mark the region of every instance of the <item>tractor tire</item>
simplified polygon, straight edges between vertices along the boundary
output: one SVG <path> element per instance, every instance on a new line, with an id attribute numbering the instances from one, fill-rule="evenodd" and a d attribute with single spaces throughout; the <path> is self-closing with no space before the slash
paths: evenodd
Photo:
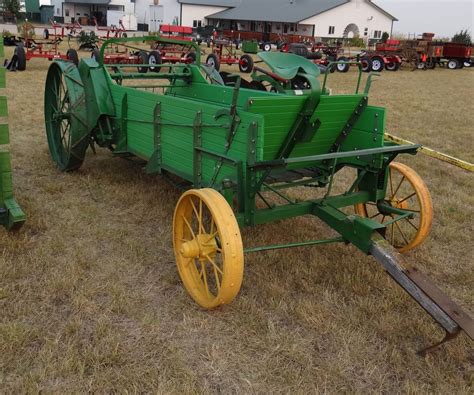
<path id="1" fill-rule="evenodd" d="M 472 66 L 472 63 L 469 61 L 464 61 L 464 67 L 468 68 Z"/>
<path id="2" fill-rule="evenodd" d="M 216 54 L 210 53 L 212 54 L 209 54 L 206 60 L 206 64 L 211 67 L 212 67 L 217 71 L 219 71 L 220 67 L 220 63 L 219 59 Z"/>
<path id="3" fill-rule="evenodd" d="M 241 56 L 239 63 L 239 68 L 242 73 L 251 73 L 253 70 L 254 63 L 253 58 L 249 55 L 245 54 Z"/>
<path id="4" fill-rule="evenodd" d="M 161 54 L 157 51 L 151 51 L 148 55 L 148 60 L 149 64 L 160 65 L 162 64 L 162 59 Z M 155 67 L 150 67 L 149 70 L 151 72 L 159 72 L 161 68 L 160 66 L 153 66 Z"/>
<path id="5" fill-rule="evenodd" d="M 371 66 L 371 70 L 374 72 L 382 72 L 384 69 L 385 63 L 382 57 L 376 56 L 374 56 L 371 60 L 372 64 Z"/>
<path id="6" fill-rule="evenodd" d="M 337 64 L 334 64 L 329 67 L 328 68 L 330 73 L 334 73 L 337 69 Z M 332 56 L 329 56 L 328 59 L 329 62 L 334 62 L 336 61 L 336 57 Z"/>
<path id="7" fill-rule="evenodd" d="M 99 62 L 100 57 L 100 53 L 99 49 L 94 49 L 91 53 L 91 58 L 95 60 L 98 64 Z"/>
<path id="8" fill-rule="evenodd" d="M 463 69 L 464 67 L 464 62 L 459 61 L 458 69 Z"/>
<path id="9" fill-rule="evenodd" d="M 432 70 L 436 68 L 436 60 L 431 58 L 425 63 L 426 70 L 427 69 Z"/>
<path id="10" fill-rule="evenodd" d="M 264 42 L 266 43 L 263 43 L 262 47 L 263 51 L 268 52 L 270 52 L 272 48 L 271 45 L 272 44 L 268 42 Z"/>
<path id="11" fill-rule="evenodd" d="M 350 68 L 350 64 L 346 64 L 348 63 L 344 64 L 337 64 L 336 67 L 337 72 L 346 73 L 348 72 Z M 340 61 L 347 62 L 350 60 L 345 57 L 341 57 L 338 59 L 338 63 Z"/>
<path id="12" fill-rule="evenodd" d="M 385 64 L 385 69 L 388 71 L 392 71 L 394 72 L 399 70 L 401 65 L 401 63 L 397 62 L 389 62 Z"/>
<path id="13" fill-rule="evenodd" d="M 416 64 L 416 68 L 419 70 L 425 70 L 426 68 L 426 63 L 424 62 L 417 62 Z"/>
<path id="14" fill-rule="evenodd" d="M 139 64 L 149 64 L 149 56 L 145 51 L 141 51 L 138 53 L 138 57 L 140 62 Z M 147 73 L 147 72 L 149 68 L 144 66 L 138 66 L 137 68 L 139 73 Z"/>
<path id="15" fill-rule="evenodd" d="M 447 67 L 448 69 L 453 70 L 458 69 L 459 65 L 459 61 L 456 59 L 450 59 L 447 63 Z"/>
<path id="16" fill-rule="evenodd" d="M 370 58 L 366 57 L 361 57 L 363 58 L 360 58 L 362 72 L 370 72 L 372 69 L 372 61 Z"/>
<path id="17" fill-rule="evenodd" d="M 194 52 L 189 52 L 186 56 L 186 62 L 189 64 L 194 64 L 196 61 L 196 53 Z"/>
<path id="18" fill-rule="evenodd" d="M 68 60 L 77 66 L 78 66 L 79 62 L 79 59 L 78 54 L 76 50 L 72 48 L 71 48 L 67 50 L 66 56 Z"/>
<path id="19" fill-rule="evenodd" d="M 17 45 L 14 51 L 14 56 L 16 56 L 17 62 L 16 68 L 18 71 L 22 71 L 26 70 L 26 53 L 23 44 L 18 44 L 20 45 Z"/>

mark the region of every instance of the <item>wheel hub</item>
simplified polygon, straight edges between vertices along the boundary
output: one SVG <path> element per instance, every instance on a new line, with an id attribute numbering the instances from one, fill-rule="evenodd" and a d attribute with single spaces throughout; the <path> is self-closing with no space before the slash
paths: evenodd
<path id="1" fill-rule="evenodd" d="M 193 258 L 206 259 L 206 256 L 213 258 L 216 254 L 218 246 L 217 247 L 217 242 L 214 236 L 206 233 L 198 235 L 192 240 L 186 242 L 182 244 L 180 251 L 181 255 L 186 258 Z"/>

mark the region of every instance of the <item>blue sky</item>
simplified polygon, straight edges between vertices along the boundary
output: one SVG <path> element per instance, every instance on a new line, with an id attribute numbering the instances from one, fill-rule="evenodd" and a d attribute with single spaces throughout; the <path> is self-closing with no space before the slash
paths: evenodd
<path id="1" fill-rule="evenodd" d="M 457 31 L 468 28 L 473 36 L 474 24 L 474 0 L 374 0 L 372 1 L 399 19 L 399 22 L 395 22 L 393 29 L 394 33 L 412 33 L 420 34 L 424 32 L 431 32 L 435 33 L 437 37 L 452 37 Z"/>

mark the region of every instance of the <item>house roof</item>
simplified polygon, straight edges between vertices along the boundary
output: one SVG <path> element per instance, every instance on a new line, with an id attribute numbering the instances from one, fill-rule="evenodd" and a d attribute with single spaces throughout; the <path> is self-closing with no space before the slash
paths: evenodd
<path id="1" fill-rule="evenodd" d="M 241 0 L 178 0 L 179 3 L 185 4 L 202 5 L 213 6 L 234 7 L 238 6 L 241 2 Z"/>
<path id="2" fill-rule="evenodd" d="M 347 3 L 352 0 L 251 0 L 219 0 L 178 0 L 182 3 L 189 3 L 207 5 L 226 5 L 223 3 L 228 3 L 229 9 L 207 16 L 207 18 L 216 19 L 239 20 L 251 20 L 275 22 L 280 22 L 297 23 Z M 371 1 L 366 0 L 373 6 L 386 15 L 396 21 L 397 19 Z"/>
<path id="3" fill-rule="evenodd" d="M 252 0 L 241 0 L 240 5 L 234 7 L 208 16 L 208 18 L 217 19 L 248 20 L 282 22 L 297 23 L 310 17 L 324 12 L 348 2 L 350 0 L 260 0 L 256 1 Z"/>
<path id="4" fill-rule="evenodd" d="M 105 5 L 109 4 L 111 0 L 64 0 L 65 3 L 86 4 L 95 5 Z"/>

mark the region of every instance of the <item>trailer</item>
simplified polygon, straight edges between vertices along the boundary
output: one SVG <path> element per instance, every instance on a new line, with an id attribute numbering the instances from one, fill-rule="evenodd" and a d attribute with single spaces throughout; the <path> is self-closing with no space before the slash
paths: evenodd
<path id="1" fill-rule="evenodd" d="M 47 59 L 51 61 L 60 59 L 68 61 L 78 65 L 79 61 L 79 57 L 77 52 L 74 48 L 70 48 L 64 53 L 59 50 L 59 46 L 62 41 L 61 37 L 57 35 L 50 37 L 48 33 L 48 38 L 36 39 L 28 35 L 23 36 L 22 42 L 17 43 L 12 57 L 6 66 L 9 71 L 22 71 L 26 70 L 27 62 L 35 58 L 40 58 Z"/>
<path id="2" fill-rule="evenodd" d="M 238 65 L 241 72 L 246 73 L 251 73 L 253 69 L 254 63 L 252 56 L 249 54 L 244 54 L 239 57 L 237 54 L 236 44 L 230 39 L 221 38 L 213 40 L 211 45 L 212 51 L 207 57 L 206 62 L 209 65 L 219 72 L 221 64 L 232 65 Z"/>
<path id="3" fill-rule="evenodd" d="M 310 61 L 296 55 L 277 52 L 262 52 L 258 54 L 267 67 L 254 69 L 248 89 L 241 86 L 242 78 L 239 74 L 227 84 L 213 67 L 201 63 L 197 45 L 192 42 L 197 58 L 194 64 L 163 64 L 158 73 L 139 73 L 129 64 L 107 65 L 102 59 L 108 45 L 128 45 L 133 39 L 110 39 L 102 46 L 99 61 L 84 58 L 77 67 L 70 63 L 56 61 L 48 69 L 45 90 L 45 125 L 51 157 L 60 171 L 74 171 L 82 166 L 88 146 L 98 146 L 110 149 L 116 157 L 137 157 L 145 162 L 145 172 L 169 178 L 186 190 L 177 202 L 173 218 L 172 237 L 178 272 L 185 288 L 198 305 L 210 309 L 231 303 L 239 292 L 243 279 L 245 254 L 296 247 L 323 245 L 330 243 L 351 244 L 380 263 L 387 272 L 446 332 L 445 339 L 422 352 L 429 351 L 463 331 L 472 339 L 474 335 L 473 321 L 466 313 L 435 286 L 431 280 L 406 261 L 402 254 L 420 245 L 428 236 L 432 223 L 433 209 L 428 189 L 418 174 L 407 166 L 395 161 L 397 155 L 414 155 L 421 146 L 414 144 L 399 145 L 384 139 L 386 112 L 383 108 L 369 104 L 370 76 L 362 90 L 360 68 L 353 94 L 333 95 L 328 88 L 328 73 L 321 78 L 319 68 Z M 336 233 L 331 238 L 270 245 L 243 246 L 240 230 L 266 223 L 285 220 L 303 215 L 315 217 L 327 225 Z M 342 194 L 334 191 L 334 176 L 348 166 L 356 171 Z M 286 191 L 296 186 L 322 190 L 318 197 L 296 199 Z M 141 37 L 140 40 L 173 44 L 177 42 L 157 37 Z M 155 67 L 144 63 L 141 67 Z M 347 210 L 355 206 L 355 212 Z"/>
<path id="4" fill-rule="evenodd" d="M 388 40 L 384 43 L 377 43 L 376 48 L 375 55 L 379 57 L 379 62 L 383 59 L 387 70 L 394 69 L 398 69 L 402 63 L 409 64 L 415 69 L 433 69 L 437 66 L 444 66 L 452 70 L 471 66 L 472 47 L 465 44 L 437 41 L 433 41 L 434 33 L 424 33 L 420 39 L 412 40 Z M 382 71 L 376 69 L 372 68 L 373 71 Z"/>

